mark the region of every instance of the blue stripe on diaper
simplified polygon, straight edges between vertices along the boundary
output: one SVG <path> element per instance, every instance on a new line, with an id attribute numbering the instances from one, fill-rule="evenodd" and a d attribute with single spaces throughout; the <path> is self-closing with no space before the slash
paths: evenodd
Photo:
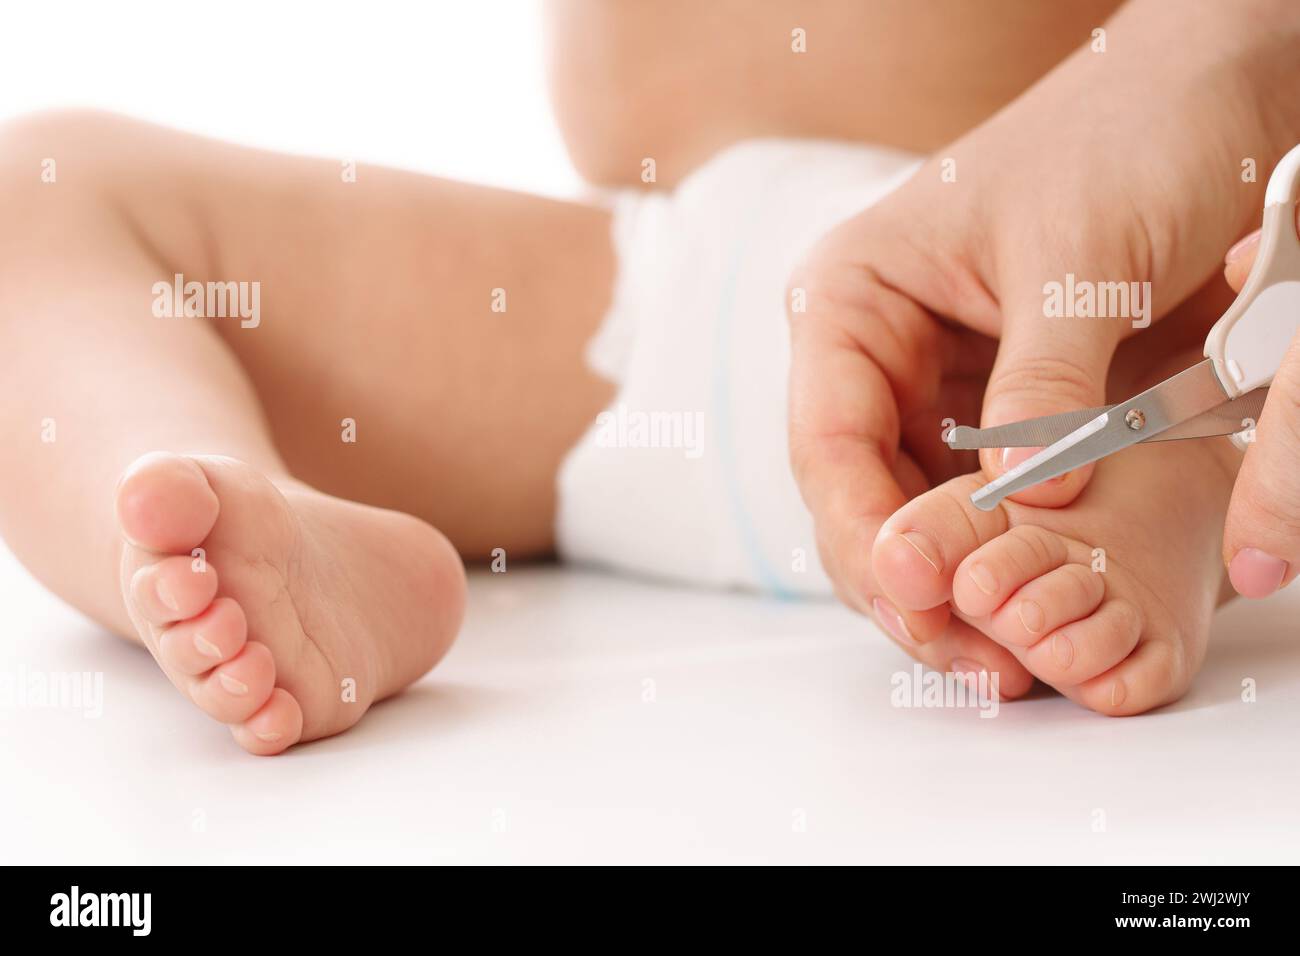
<path id="1" fill-rule="evenodd" d="M 740 270 L 764 210 L 760 201 L 756 201 L 747 215 L 741 241 L 736 244 L 725 271 L 715 328 L 715 368 L 713 395 L 715 428 L 723 478 L 732 514 L 744 549 L 762 586 L 778 598 L 788 601 L 796 596 L 783 583 L 780 575 L 764 553 L 756 526 L 744 506 L 739 471 L 731 425 L 730 391 L 732 350 L 730 344 Z M 755 195 L 762 197 L 764 191 L 758 190 Z"/>

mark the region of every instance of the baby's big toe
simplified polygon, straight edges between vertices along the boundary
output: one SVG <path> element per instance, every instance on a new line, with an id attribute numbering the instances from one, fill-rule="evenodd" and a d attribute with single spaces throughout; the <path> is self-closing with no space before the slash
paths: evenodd
<path id="1" fill-rule="evenodd" d="M 141 457 L 128 467 L 119 481 L 116 494 L 116 512 L 123 534 L 132 544 L 149 551 L 165 553 L 187 553 L 205 539 L 217 520 L 219 502 L 202 469 L 193 459 L 175 454 L 156 452 Z"/>
<path id="2" fill-rule="evenodd" d="M 1000 507 L 988 512 L 977 509 L 970 503 L 970 495 L 986 481 L 981 474 L 971 474 L 952 479 L 909 502 L 885 522 L 873 545 L 872 560 L 877 581 L 885 592 L 901 609 L 920 610 L 935 607 L 951 599 L 954 572 L 967 555 L 1007 529 L 1006 513 Z"/>

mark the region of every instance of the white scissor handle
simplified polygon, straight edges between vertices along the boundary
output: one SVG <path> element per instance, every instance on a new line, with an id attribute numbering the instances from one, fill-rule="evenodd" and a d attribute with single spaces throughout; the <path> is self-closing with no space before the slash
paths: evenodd
<path id="1" fill-rule="evenodd" d="M 1231 399 L 1270 383 L 1300 326 L 1300 241 L 1297 237 L 1296 207 L 1300 197 L 1300 146 L 1296 146 L 1284 156 L 1272 173 L 1267 187 L 1261 239 L 1254 265 L 1238 297 L 1211 330 L 1206 340 L 1204 355 L 1213 361 L 1220 381 Z"/>

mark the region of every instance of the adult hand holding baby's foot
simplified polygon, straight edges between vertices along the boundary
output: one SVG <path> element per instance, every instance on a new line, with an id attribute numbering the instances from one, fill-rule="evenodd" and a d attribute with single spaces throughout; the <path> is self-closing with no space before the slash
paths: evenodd
<path id="1" fill-rule="evenodd" d="M 1300 433 L 1300 343 L 1293 343 L 1276 375 L 1252 443 L 1248 447 L 1235 483 L 1224 530 L 1223 555 L 1234 588 L 1245 597 L 1264 598 L 1294 579 L 1300 567 Z M 1227 254 L 1224 273 L 1233 290 L 1241 291 L 1259 248 L 1260 234 L 1258 230 L 1235 245 Z M 1296 228 L 1300 232 L 1300 209 Z"/>
<path id="2" fill-rule="evenodd" d="M 1140 4 L 1111 20 L 1109 51 L 1083 48 L 1006 110 L 933 158 L 899 191 L 829 233 L 790 280 L 807 310 L 792 314 L 791 457 L 796 478 L 816 521 L 822 561 L 845 602 L 876 617 L 916 658 L 943 668 L 1001 670 L 1003 694 L 1011 697 L 1029 687 L 1029 673 L 998 643 L 950 618 L 948 605 L 901 607 L 879 586 L 871 551 L 883 523 L 909 499 L 976 464 L 949 451 L 940 440 L 945 421 L 972 421 L 982 393 L 982 426 L 1104 404 L 1108 368 L 1117 345 L 1195 291 L 1217 266 L 1218 255 L 1258 212 L 1263 188 L 1246 188 L 1223 156 L 1251 155 L 1265 169 L 1286 150 L 1270 131 L 1287 127 L 1244 112 L 1225 76 L 1248 68 L 1249 50 L 1237 50 L 1209 21 L 1220 15 L 1209 9 L 1196 25 L 1185 24 L 1182 62 L 1153 90 L 1148 65 L 1168 47 L 1169 19 Z M 897 528 L 874 554 L 895 568 L 950 575 L 941 549 L 918 529 Z M 1013 496 L 1021 504 L 1058 507 L 1074 501 L 1091 477 L 1091 465 Z M 982 452 L 985 475 L 997 475 L 1034 450 Z M 1195 102 L 1200 133 L 1192 138 L 1167 116 Z M 978 334 L 1001 338 L 995 360 Z"/>

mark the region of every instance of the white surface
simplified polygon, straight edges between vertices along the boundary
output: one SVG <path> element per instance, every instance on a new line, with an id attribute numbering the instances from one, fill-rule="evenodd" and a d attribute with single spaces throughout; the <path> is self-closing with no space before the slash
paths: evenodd
<path id="1" fill-rule="evenodd" d="M 0 650 L 0 673 L 103 671 L 103 717 L 0 706 L 0 862 L 87 863 L 298 861 L 329 862 L 631 861 L 1129 862 L 1295 862 L 1300 844 L 1300 771 L 1296 759 L 1300 693 L 1297 593 L 1220 615 L 1208 664 L 1188 699 L 1162 712 L 1126 720 L 1103 719 L 1052 695 L 1003 707 L 993 720 L 969 710 L 908 710 L 891 707 L 891 675 L 910 666 L 883 637 L 836 605 L 782 603 L 737 595 L 670 589 L 570 570 L 522 569 L 473 577 L 467 630 L 444 664 L 407 694 L 376 708 L 353 731 L 270 760 L 250 757 L 174 691 L 146 653 L 102 633 L 43 591 L 0 550 L 0 586 L 10 627 Z M 1258 703 L 1240 701 L 1244 677 L 1258 681 Z"/>

